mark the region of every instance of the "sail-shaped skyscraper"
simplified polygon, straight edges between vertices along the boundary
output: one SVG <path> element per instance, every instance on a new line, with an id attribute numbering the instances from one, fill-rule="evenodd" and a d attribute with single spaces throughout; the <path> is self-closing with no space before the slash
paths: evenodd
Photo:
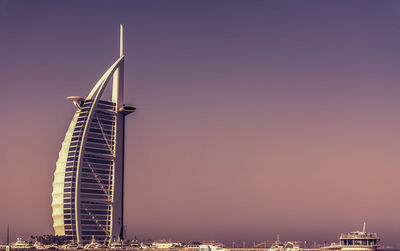
<path id="1" fill-rule="evenodd" d="M 125 116 L 135 111 L 133 106 L 123 105 L 124 70 L 123 39 L 123 28 L 121 24 L 120 37 L 120 56 L 95 85 L 87 97 L 71 96 L 66 99 L 73 101 L 76 110 L 65 136 L 56 165 L 54 176 L 52 199 L 52 213 L 54 230 L 56 235 L 64 235 L 79 243 L 87 243 L 93 238 L 105 244 L 109 244 L 113 238 L 123 237 L 124 175 L 124 144 Z M 112 98 L 109 102 L 101 98 L 107 85 L 112 82 Z"/>

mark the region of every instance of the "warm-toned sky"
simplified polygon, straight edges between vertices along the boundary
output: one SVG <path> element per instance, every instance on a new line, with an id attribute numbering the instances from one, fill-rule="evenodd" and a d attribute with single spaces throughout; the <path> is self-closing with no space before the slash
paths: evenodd
<path id="1" fill-rule="evenodd" d="M 138 111 L 127 119 L 126 196 L 126 220 L 129 238 L 213 239 L 227 242 L 273 239 L 278 232 L 282 239 L 335 240 L 339 234 L 360 228 L 363 221 L 367 221 L 367 230 L 379 233 L 385 243 L 392 244 L 400 242 L 400 1 L 56 1 L 4 1 L 0 2 L 0 104 L 1 110 L 0 171 L 0 241 L 5 241 L 6 223 L 11 225 L 12 237 L 52 233 L 51 192 L 55 165 L 64 135 L 75 108 L 64 97 L 71 95 L 86 96 L 93 85 L 118 56 L 119 23 L 125 25 L 125 101 L 138 107 Z"/>

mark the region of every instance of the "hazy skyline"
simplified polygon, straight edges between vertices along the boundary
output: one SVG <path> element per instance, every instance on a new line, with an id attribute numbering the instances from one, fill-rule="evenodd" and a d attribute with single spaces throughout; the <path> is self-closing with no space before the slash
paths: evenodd
<path id="1" fill-rule="evenodd" d="M 129 238 L 180 239 L 233 241 L 274 239 L 278 232 L 282 239 L 333 241 L 343 232 L 360 229 L 363 221 L 367 221 L 367 231 L 377 232 L 386 244 L 400 243 L 399 159 L 400 145 L 400 2 L 395 1 L 5 1 L 0 1 L 0 84 L 3 137 L 0 144 L 2 174 L 0 178 L 0 241 L 5 241 L 6 225 L 10 224 L 11 238 L 52 233 L 51 196 L 53 173 L 63 137 L 74 112 L 74 106 L 64 98 L 71 95 L 86 96 L 97 80 L 119 55 L 119 23 L 125 27 L 125 103 L 138 106 L 137 112 L 127 119 L 125 215 Z"/>

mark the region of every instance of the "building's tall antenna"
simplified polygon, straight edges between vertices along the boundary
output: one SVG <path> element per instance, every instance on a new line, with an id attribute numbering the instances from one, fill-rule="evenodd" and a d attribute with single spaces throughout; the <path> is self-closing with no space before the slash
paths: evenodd
<path id="1" fill-rule="evenodd" d="M 124 25 L 120 24 L 120 57 L 124 56 L 123 55 L 123 26 Z"/>
<path id="2" fill-rule="evenodd" d="M 366 222 L 364 222 L 363 225 L 363 231 L 361 232 L 365 233 L 366 226 Z"/>
<path id="3" fill-rule="evenodd" d="M 119 65 L 119 67 L 114 71 L 113 78 L 112 101 L 117 104 L 116 105 L 117 110 L 121 108 L 123 105 L 123 95 L 124 75 L 124 62 L 122 61 Z M 120 24 L 120 59 L 124 56 L 123 53 L 123 26 L 124 25 Z"/>

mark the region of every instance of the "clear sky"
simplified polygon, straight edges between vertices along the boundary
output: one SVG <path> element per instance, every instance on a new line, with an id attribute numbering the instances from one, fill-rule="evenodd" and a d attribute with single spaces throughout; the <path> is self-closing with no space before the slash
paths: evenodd
<path id="1" fill-rule="evenodd" d="M 51 198 L 53 175 L 61 143 L 74 112 L 74 106 L 64 98 L 70 95 L 86 96 L 94 84 L 119 55 L 119 23 L 125 26 L 125 102 L 137 106 L 138 112 L 127 118 L 126 181 L 126 221 L 129 238 L 180 239 L 233 241 L 274 239 L 278 232 L 282 239 L 334 241 L 340 233 L 360 229 L 363 221 L 367 221 L 367 231 L 378 232 L 386 244 L 400 243 L 400 12 L 400 1 L 117 1 L 0 1 L 0 105 L 1 109 L 0 171 L 0 241 L 5 241 L 6 223 L 11 224 L 12 238 L 52 233 Z"/>

